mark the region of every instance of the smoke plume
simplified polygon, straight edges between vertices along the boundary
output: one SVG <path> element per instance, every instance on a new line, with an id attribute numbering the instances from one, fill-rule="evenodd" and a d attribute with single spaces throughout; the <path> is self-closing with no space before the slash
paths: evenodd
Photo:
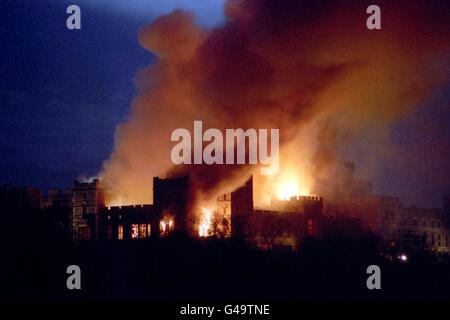
<path id="1" fill-rule="evenodd" d="M 192 13 L 181 10 L 160 17 L 139 30 L 139 43 L 158 56 L 157 62 L 138 72 L 136 79 L 139 93 L 132 102 L 130 119 L 117 127 L 113 153 L 105 163 L 101 175 L 109 204 L 148 203 L 152 201 L 152 176 L 171 177 L 189 174 L 196 201 L 210 201 L 224 191 L 231 191 L 255 172 L 255 204 L 265 202 L 283 180 L 295 179 L 301 185 L 300 192 L 310 193 L 316 176 L 326 175 L 327 166 L 336 159 L 336 133 L 354 135 L 368 127 L 387 124 L 404 115 L 426 98 L 432 88 L 448 77 L 448 59 L 449 47 L 448 12 L 445 1 L 378 1 L 381 11 L 381 30 L 369 30 L 366 26 L 366 9 L 373 1 L 231 0 L 225 4 L 226 21 L 214 28 L 206 29 L 198 26 Z M 256 165 L 192 165 L 174 166 L 169 155 L 175 143 L 170 141 L 172 131 L 183 127 L 193 132 L 193 120 L 203 120 L 203 130 L 216 127 L 224 132 L 226 128 L 280 129 L 280 172 L 274 177 L 257 176 Z"/>

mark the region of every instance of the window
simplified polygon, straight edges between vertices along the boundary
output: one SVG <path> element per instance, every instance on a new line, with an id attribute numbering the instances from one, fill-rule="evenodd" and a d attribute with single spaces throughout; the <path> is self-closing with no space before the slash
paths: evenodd
<path id="1" fill-rule="evenodd" d="M 160 235 L 162 236 L 166 236 L 172 231 L 174 227 L 174 223 L 172 219 L 167 218 L 165 219 L 160 221 Z"/>
<path id="2" fill-rule="evenodd" d="M 146 238 L 146 233 L 147 225 L 145 224 L 140 224 L 139 227 L 139 237 L 140 239 L 145 238 Z"/>
<path id="3" fill-rule="evenodd" d="M 151 224 L 147 224 L 147 237 L 150 237 L 151 233 Z"/>
<path id="4" fill-rule="evenodd" d="M 78 228 L 79 236 L 79 240 L 90 240 L 91 236 L 91 231 L 89 226 L 81 226 Z"/>
<path id="5" fill-rule="evenodd" d="M 87 197 L 86 193 L 83 193 L 83 198 L 85 201 Z"/>
<path id="6" fill-rule="evenodd" d="M 426 227 L 426 222 L 427 221 L 423 220 L 423 227 Z"/>
<path id="7" fill-rule="evenodd" d="M 110 240 L 112 239 L 112 228 L 111 226 L 107 226 L 107 239 Z"/>
<path id="8" fill-rule="evenodd" d="M 308 219 L 307 224 L 307 234 L 310 236 L 316 236 L 316 227 L 313 220 L 312 219 Z"/>
<path id="9" fill-rule="evenodd" d="M 139 234 L 139 225 L 137 224 L 132 224 L 131 227 L 131 238 L 134 239 L 138 238 Z"/>
<path id="10" fill-rule="evenodd" d="M 124 226 L 120 225 L 118 227 L 118 240 L 123 240 L 123 227 Z"/>

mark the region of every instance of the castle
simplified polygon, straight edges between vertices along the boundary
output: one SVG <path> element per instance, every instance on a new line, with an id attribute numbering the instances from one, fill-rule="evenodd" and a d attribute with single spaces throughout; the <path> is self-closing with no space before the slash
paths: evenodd
<path id="1" fill-rule="evenodd" d="M 273 198 L 269 206 L 262 208 L 255 208 L 253 204 L 253 181 L 251 177 L 242 187 L 218 197 L 215 218 L 207 232 L 198 232 L 198 222 L 190 212 L 188 200 L 189 190 L 188 177 L 169 179 L 153 178 L 153 204 L 105 207 L 103 195 L 98 178 L 88 182 L 74 181 L 73 189 L 66 189 L 65 194 L 53 189 L 49 190 L 47 197 L 41 197 L 41 209 L 57 204 L 71 206 L 70 224 L 74 241 L 93 240 L 126 240 L 164 237 L 171 233 L 182 234 L 195 237 L 219 234 L 223 237 L 241 238 L 251 245 L 263 249 L 286 248 L 295 250 L 304 239 L 310 237 L 320 237 L 327 233 L 337 221 L 358 221 L 364 229 L 376 235 L 387 243 L 398 244 L 408 239 L 414 239 L 423 243 L 428 249 L 437 253 L 449 253 L 450 249 L 448 220 L 449 196 L 444 199 L 446 211 L 438 209 L 424 209 L 413 207 L 403 207 L 397 197 L 372 195 L 371 182 L 359 181 L 353 178 L 353 165 L 344 163 L 345 178 L 333 190 L 351 190 L 323 198 L 315 196 L 299 196 L 284 200 Z M 35 203 L 40 195 L 39 190 L 28 188 L 28 192 Z"/>

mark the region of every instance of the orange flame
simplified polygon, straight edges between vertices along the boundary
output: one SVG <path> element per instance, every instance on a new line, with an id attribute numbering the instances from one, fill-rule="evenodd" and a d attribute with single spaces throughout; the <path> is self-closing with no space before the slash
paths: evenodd
<path id="1" fill-rule="evenodd" d="M 202 212 L 203 216 L 201 220 L 201 222 L 199 226 L 199 236 L 201 237 L 205 237 L 209 236 L 209 231 L 211 227 L 211 215 L 212 217 L 211 211 L 208 210 L 204 208 L 202 208 Z"/>

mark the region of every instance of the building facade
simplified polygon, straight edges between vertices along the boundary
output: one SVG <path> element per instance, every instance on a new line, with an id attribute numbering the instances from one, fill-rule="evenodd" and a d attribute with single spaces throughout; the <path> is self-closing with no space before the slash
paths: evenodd
<path id="1" fill-rule="evenodd" d="M 363 229 L 379 236 L 386 243 L 398 245 L 410 242 L 423 243 L 423 247 L 439 254 L 450 253 L 449 228 L 449 219 L 444 210 L 436 209 L 424 209 L 413 207 L 403 207 L 398 198 L 394 197 L 373 195 L 369 184 L 361 182 L 363 187 L 361 192 L 356 191 L 357 180 L 350 178 L 353 171 L 352 166 L 346 166 L 347 183 L 353 185 L 351 194 L 345 193 L 330 200 L 315 196 L 306 196 L 292 197 L 288 200 L 272 199 L 270 205 L 264 208 L 253 208 L 253 180 L 252 176 L 242 187 L 217 198 L 216 220 L 211 219 L 208 236 L 221 233 L 222 237 L 231 237 L 240 238 L 257 247 L 265 249 L 280 247 L 294 249 L 307 237 L 319 237 L 333 228 L 337 220 L 356 226 L 355 221 L 361 224 Z M 194 236 L 199 236 L 198 224 L 189 207 L 189 179 L 185 177 L 170 179 L 153 178 L 153 194 L 154 204 L 105 208 L 103 196 L 98 180 L 88 183 L 74 182 L 74 189 L 63 194 L 55 190 L 48 191 L 48 199 L 42 202 L 43 208 L 59 201 L 66 201 L 72 204 L 71 226 L 74 240 L 117 240 L 159 238 L 172 233 Z M 39 194 L 29 189 L 28 194 Z M 347 229 L 359 232 L 357 227 Z M 217 227 L 212 220 L 219 222 Z M 324 221 L 327 225 L 324 229 Z"/>
<path id="2" fill-rule="evenodd" d="M 73 200 L 73 196 L 72 189 L 68 188 L 66 188 L 63 194 L 60 189 L 48 189 L 47 191 L 47 195 L 42 197 L 41 208 L 44 209 L 48 208 L 52 206 L 58 205 L 72 208 L 73 206 L 72 202 Z"/>
<path id="3" fill-rule="evenodd" d="M 231 226 L 230 235 L 234 237 L 248 237 L 250 218 L 254 214 L 253 201 L 253 177 L 249 178 L 244 185 L 232 192 L 219 196 L 217 200 L 218 211 L 221 217 L 229 221 L 229 225 Z"/>
<path id="4" fill-rule="evenodd" d="M 292 197 L 288 200 L 280 200 L 273 198 L 269 207 L 255 209 L 253 205 L 253 178 L 251 177 L 243 186 L 231 192 L 218 197 L 218 211 L 221 217 L 229 219 L 231 226 L 231 235 L 236 238 L 241 238 L 251 245 L 263 249 L 283 248 L 288 249 L 296 249 L 299 243 L 306 237 L 315 237 L 319 236 L 323 202 L 322 198 L 318 197 Z"/>
<path id="5" fill-rule="evenodd" d="M 271 249 L 275 248 L 296 250 L 301 243 L 307 238 L 316 238 L 320 236 L 322 232 L 322 218 L 323 198 L 314 196 L 296 196 L 286 200 L 281 200 L 273 198 L 269 207 L 255 210 L 251 220 L 251 225 L 253 237 L 253 242 L 256 247 L 264 249 Z"/>
<path id="6" fill-rule="evenodd" d="M 74 241 L 91 240 L 119 240 L 157 238 L 164 237 L 171 233 L 188 234 L 189 229 L 188 214 L 188 176 L 180 178 L 166 179 L 154 178 L 153 193 L 154 204 L 105 207 L 104 199 L 99 180 L 95 179 L 89 183 L 82 183 L 74 181 L 71 222 Z"/>
<path id="7" fill-rule="evenodd" d="M 72 208 L 72 214 L 70 223 L 72 227 L 72 233 L 74 241 L 85 240 L 98 240 L 99 236 L 99 228 L 100 214 L 105 206 L 103 193 L 100 187 L 100 182 L 97 178 L 90 182 L 80 182 L 76 179 L 74 182 Z"/>
<path id="8" fill-rule="evenodd" d="M 154 213 L 154 205 L 132 205 L 130 206 L 120 206 L 104 208 L 101 213 L 99 230 L 101 239 L 106 240 L 119 240 L 142 239 L 146 239 L 152 237 L 152 225 L 158 225 L 158 222 Z"/>
<path id="9" fill-rule="evenodd" d="M 153 182 L 153 199 L 154 213 L 159 221 L 164 225 L 172 220 L 172 227 L 174 232 L 186 235 L 194 233 L 191 227 L 193 224 L 193 218 L 189 213 L 189 179 L 188 175 L 183 177 L 170 179 L 161 179 L 157 177 L 154 177 Z M 154 223 L 152 231 L 155 236 L 159 235 L 160 231 L 160 226 Z"/>

